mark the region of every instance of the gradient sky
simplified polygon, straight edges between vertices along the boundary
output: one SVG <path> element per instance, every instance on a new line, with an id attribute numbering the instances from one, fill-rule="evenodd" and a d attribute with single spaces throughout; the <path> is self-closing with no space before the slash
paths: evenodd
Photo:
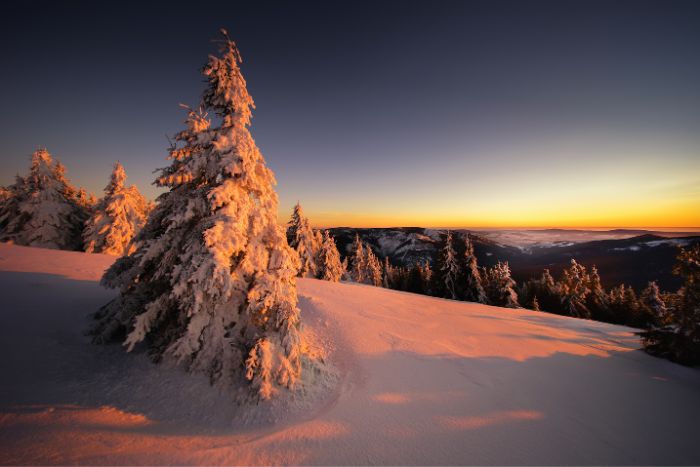
<path id="1" fill-rule="evenodd" d="M 225 27 L 238 44 L 244 59 L 243 71 L 257 105 L 251 131 L 277 178 L 282 221 L 299 199 L 316 226 L 625 227 L 700 227 L 700 1 L 490 1 L 480 2 L 196 2 L 141 5 L 134 3 L 23 2 L 2 6 L 0 96 L 0 184 L 11 184 L 15 173 L 27 171 L 29 153 L 43 144 L 66 165 L 72 181 L 100 195 L 115 159 L 123 162 L 131 181 L 150 197 L 157 196 L 152 170 L 166 165 L 167 138 L 181 128 L 184 114 L 177 103 L 197 104 L 203 87 L 200 71 L 220 27 Z"/>

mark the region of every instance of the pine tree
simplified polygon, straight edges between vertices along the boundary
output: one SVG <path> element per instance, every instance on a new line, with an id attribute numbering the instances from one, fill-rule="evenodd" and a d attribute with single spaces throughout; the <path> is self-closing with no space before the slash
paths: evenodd
<path id="1" fill-rule="evenodd" d="M 648 282 L 648 286 L 641 293 L 639 302 L 642 313 L 644 316 L 644 327 L 647 328 L 654 326 L 660 326 L 664 324 L 668 321 L 668 310 L 663 300 L 658 286 L 656 281 Z"/>
<path id="2" fill-rule="evenodd" d="M 364 250 L 365 248 L 358 234 L 356 234 L 355 239 L 351 246 L 352 254 L 350 273 L 351 278 L 354 282 L 363 283 L 366 281 L 366 254 Z"/>
<path id="3" fill-rule="evenodd" d="M 534 296 L 532 300 L 530 309 L 531 309 L 534 311 L 540 311 L 540 308 L 539 303 L 537 299 L 537 296 Z"/>
<path id="4" fill-rule="evenodd" d="M 317 235 L 311 228 L 309 220 L 304 215 L 300 203 L 296 203 L 292 216 L 288 224 L 287 233 L 287 238 L 290 246 L 298 253 L 301 265 L 298 275 L 301 277 L 316 277 L 319 275 L 318 270 L 318 257 L 321 244 Z"/>
<path id="5" fill-rule="evenodd" d="M 20 213 L 19 207 L 21 202 L 27 195 L 26 185 L 24 179 L 20 176 L 16 174 L 15 183 L 3 189 L 2 199 L 0 205 L 0 241 L 5 241 L 12 240 Z"/>
<path id="6" fill-rule="evenodd" d="M 508 263 L 499 261 L 496 265 L 489 269 L 484 276 L 487 284 L 486 291 L 489 303 L 496 306 L 512 308 L 519 308 L 518 297 L 515 290 L 516 284 L 511 277 L 510 269 Z"/>
<path id="7" fill-rule="evenodd" d="M 586 307 L 589 311 L 592 319 L 607 321 L 609 318 L 608 299 L 608 295 L 602 285 L 598 271 L 595 265 L 593 265 L 588 275 L 588 283 L 586 284 L 589 291 L 586 300 Z"/>
<path id="8" fill-rule="evenodd" d="M 83 235 L 86 253 L 102 253 L 117 256 L 127 255 L 133 252 L 136 247 L 131 241 L 144 225 L 151 207 L 135 186 L 125 186 L 126 174 L 122 165 L 118 162 L 114 165 L 109 184 L 104 188 L 105 195 L 95 208 L 93 213 L 87 221 Z"/>
<path id="9" fill-rule="evenodd" d="M 318 278 L 329 281 L 336 282 L 340 281 L 343 276 L 343 267 L 340 261 L 339 253 L 334 240 L 330 235 L 329 230 L 324 230 L 319 256 Z"/>
<path id="10" fill-rule="evenodd" d="M 365 245 L 364 248 L 365 259 L 364 263 L 366 267 L 365 274 L 365 283 L 375 286 L 381 287 L 382 283 L 382 267 L 378 258 L 369 246 Z"/>
<path id="11" fill-rule="evenodd" d="M 562 280 L 559 285 L 561 295 L 562 305 L 566 313 L 574 317 L 590 319 L 590 312 L 586 306 L 586 299 L 590 291 L 587 284 L 591 281 L 590 280 L 585 267 L 574 260 L 576 259 L 571 259 L 571 266 L 564 271 Z"/>
<path id="12" fill-rule="evenodd" d="M 13 242 L 22 245 L 55 249 L 78 250 L 82 247 L 81 233 L 86 214 L 85 210 L 77 203 L 77 191 L 65 177 L 65 166 L 54 161 L 48 151 L 43 148 L 33 152 L 29 174 L 25 177 L 18 177 L 16 183 L 10 190 L 13 194 L 12 199 L 3 204 L 2 212 L 0 212 L 0 240 Z"/>
<path id="13" fill-rule="evenodd" d="M 487 303 L 486 294 L 483 287 L 481 274 L 480 274 L 476 256 L 474 252 L 474 248 L 473 243 L 469 234 L 465 235 L 465 250 L 463 262 L 463 266 L 461 269 L 460 282 L 462 286 L 462 298 L 467 301 L 481 303 Z"/>
<path id="14" fill-rule="evenodd" d="M 203 99 L 204 109 L 188 111 L 185 129 L 177 134 L 169 152 L 172 164 L 162 170 L 157 185 L 167 188 L 136 239 L 137 249 L 132 255 L 120 258 L 105 274 L 102 284 L 120 289 L 119 297 L 104 307 L 97 315 L 96 340 L 109 339 L 128 332 L 125 343 L 130 351 L 144 339 L 157 360 L 172 360 L 185 366 L 189 371 L 206 373 L 212 382 L 223 384 L 249 381 L 254 394 L 263 399 L 269 398 L 281 388 L 294 388 L 299 383 L 305 354 L 300 328 L 295 279 L 299 266 L 298 257 L 288 245 L 282 228 L 277 225 L 276 215 L 278 203 L 273 173 L 267 166 L 248 129 L 254 104 L 239 68 L 241 59 L 235 44 L 226 37 L 219 56 L 211 56 L 203 71 L 208 83 Z M 205 110 L 215 113 L 219 125 L 213 125 Z"/>
<path id="15" fill-rule="evenodd" d="M 453 239 L 451 231 L 448 230 L 445 235 L 445 244 L 439 256 L 439 274 L 440 282 L 439 286 L 440 296 L 454 300 L 457 299 L 456 285 L 459 268 L 457 264 L 455 251 L 453 245 Z"/>
<path id="16" fill-rule="evenodd" d="M 419 262 L 414 264 L 409 271 L 407 271 L 406 276 L 405 283 L 406 281 L 405 289 L 406 291 L 419 294 L 425 294 L 425 276 L 423 267 Z"/>
<path id="17" fill-rule="evenodd" d="M 395 274 L 394 269 L 389 260 L 388 256 L 384 257 L 383 274 L 383 280 L 382 287 L 387 288 L 393 288 L 395 280 Z"/>
<path id="18" fill-rule="evenodd" d="M 434 275 L 430 264 L 428 260 L 425 260 L 421 269 L 423 284 L 423 288 L 424 292 L 423 293 L 427 295 L 434 295 L 434 291 L 432 289 L 432 285 L 434 281 Z"/>
<path id="19" fill-rule="evenodd" d="M 700 364 L 700 244 L 696 244 L 690 248 L 681 250 L 673 272 L 683 278 L 683 284 L 677 295 L 676 303 L 669 310 L 669 316 L 665 323 L 654 326 L 649 330 L 641 334 L 645 350 L 651 354 L 662 357 L 687 365 L 695 366 Z"/>

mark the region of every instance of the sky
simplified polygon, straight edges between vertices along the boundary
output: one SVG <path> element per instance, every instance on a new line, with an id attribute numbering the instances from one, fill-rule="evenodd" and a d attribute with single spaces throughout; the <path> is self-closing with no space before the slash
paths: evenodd
<path id="1" fill-rule="evenodd" d="M 401 226 L 498 228 L 533 227 L 699 227 L 700 219 L 700 1 L 465 1 L 435 2 L 388 1 L 288 2 L 112 2 L 15 2 L 2 6 L 0 96 L 0 186 L 12 183 L 15 174 L 26 172 L 30 153 L 42 145 L 65 164 L 72 182 L 100 195 L 115 160 L 122 161 L 131 182 L 150 198 L 158 196 L 153 170 L 166 165 L 167 138 L 183 128 L 184 113 L 178 104 L 198 105 L 204 84 L 200 72 L 220 28 L 226 28 L 243 55 L 242 69 L 257 107 L 250 130 L 277 178 L 282 223 L 298 200 L 315 226 Z"/>

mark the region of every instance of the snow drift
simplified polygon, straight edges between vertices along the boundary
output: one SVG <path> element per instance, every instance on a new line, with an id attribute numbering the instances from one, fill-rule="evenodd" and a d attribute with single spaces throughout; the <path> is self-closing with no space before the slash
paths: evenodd
<path id="1" fill-rule="evenodd" d="M 533 312 L 444 300 L 361 285 L 304 279 L 297 281 L 304 325 L 317 336 L 340 378 L 329 393 L 294 411 L 266 409 L 274 422 L 254 423 L 242 416 L 262 409 L 234 406 L 228 396 L 212 388 L 206 378 L 151 364 L 145 355 L 126 354 L 120 346 L 93 346 L 84 335 L 87 315 L 114 296 L 95 282 L 113 257 L 0 244 L 0 353 L 0 375 L 0 464 L 585 464 L 699 464 L 700 455 L 695 427 L 700 416 L 700 372 L 645 355 L 630 328 Z"/>

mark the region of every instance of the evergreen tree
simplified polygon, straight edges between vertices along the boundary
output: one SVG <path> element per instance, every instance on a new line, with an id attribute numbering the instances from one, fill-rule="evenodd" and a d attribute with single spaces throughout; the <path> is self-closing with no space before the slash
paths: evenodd
<path id="1" fill-rule="evenodd" d="M 518 296 L 515 290 L 516 283 L 511 277 L 510 269 L 508 263 L 499 261 L 496 265 L 486 271 L 485 278 L 487 285 L 485 289 L 489 303 L 496 306 L 512 308 L 519 308 Z"/>
<path id="2" fill-rule="evenodd" d="M 383 281 L 382 286 L 385 288 L 394 288 L 395 276 L 394 269 L 389 260 L 387 255 L 384 260 L 383 273 Z"/>
<path id="3" fill-rule="evenodd" d="M 608 295 L 602 285 L 598 271 L 595 265 L 593 265 L 588 275 L 588 280 L 587 287 L 589 292 L 586 298 L 586 307 L 589 311 L 592 319 L 607 321 L 609 317 L 608 300 Z"/>
<path id="4" fill-rule="evenodd" d="M 526 307 L 531 306 L 533 300 L 536 296 L 540 310 L 551 313 L 562 314 L 561 296 L 554 280 L 548 269 L 545 269 L 540 278 L 526 280 L 519 289 L 519 296 L 522 305 Z"/>
<path id="5" fill-rule="evenodd" d="M 448 298 L 453 300 L 457 299 L 456 287 L 458 278 L 457 277 L 459 270 L 453 245 L 452 233 L 448 230 L 445 236 L 445 244 L 439 256 L 439 269 L 438 267 L 440 281 L 438 294 L 444 298 Z"/>
<path id="6" fill-rule="evenodd" d="M 419 261 L 407 272 L 406 279 L 406 283 L 405 290 L 409 292 L 420 294 L 425 294 L 425 276 L 423 267 Z"/>
<path id="7" fill-rule="evenodd" d="M 365 276 L 366 278 L 366 283 L 378 287 L 382 287 L 382 267 L 380 261 L 369 246 L 365 245 L 364 251 L 366 256 L 365 260 L 366 270 Z"/>
<path id="8" fill-rule="evenodd" d="M 624 283 L 611 288 L 608 294 L 608 312 L 609 322 L 616 324 L 627 324 L 629 320 L 629 315 L 627 307 L 625 295 L 626 295 L 626 287 Z"/>
<path id="9" fill-rule="evenodd" d="M 641 292 L 639 303 L 645 321 L 644 326 L 645 328 L 649 328 L 653 326 L 660 326 L 664 324 L 668 321 L 668 310 L 663 300 L 658 286 L 656 281 L 648 282 L 648 286 Z"/>
<path id="10" fill-rule="evenodd" d="M 355 239 L 351 247 L 352 253 L 350 276 L 353 281 L 359 283 L 364 283 L 366 280 L 366 258 L 365 249 L 363 243 L 359 237 L 359 234 L 356 234 Z"/>
<path id="11" fill-rule="evenodd" d="M 299 266 L 298 257 L 288 245 L 282 228 L 277 225 L 276 216 L 278 201 L 274 188 L 274 175 L 267 166 L 248 129 L 254 104 L 239 68 L 241 59 L 235 44 L 226 37 L 219 56 L 210 56 L 203 72 L 209 84 L 203 96 L 204 109 L 189 111 L 185 129 L 177 134 L 169 151 L 172 164 L 161 171 L 156 184 L 167 188 L 136 239 L 137 249 L 132 255 L 118 259 L 103 277 L 102 284 L 120 289 L 120 295 L 98 312 L 95 336 L 98 341 L 127 333 L 125 344 L 131 351 L 141 340 L 147 342 L 154 358 L 178 361 L 189 370 L 206 373 L 212 382 L 222 384 L 249 381 L 254 394 L 263 399 L 270 398 L 279 388 L 293 388 L 299 383 L 306 350 L 301 338 L 295 279 Z M 205 110 L 216 115 L 218 125 L 212 123 Z"/>
<path id="12" fill-rule="evenodd" d="M 540 311 L 539 303 L 536 296 L 534 296 L 530 308 L 534 311 Z"/>
<path id="13" fill-rule="evenodd" d="M 48 151 L 42 148 L 34 152 L 31 159 L 30 173 L 25 177 L 18 177 L 16 183 L 10 190 L 14 196 L 3 204 L 0 214 L 0 240 L 13 242 L 22 245 L 55 249 L 78 250 L 82 248 L 81 232 L 86 213 L 77 200 L 77 191 L 65 177 L 65 166 L 54 161 Z"/>
<path id="14" fill-rule="evenodd" d="M 473 243 L 469 234 L 465 235 L 465 249 L 463 266 L 461 269 L 460 279 L 462 294 L 462 298 L 467 301 L 482 303 L 486 303 L 487 300 L 483 285 L 481 276 L 474 251 Z"/>
<path id="15" fill-rule="evenodd" d="M 21 176 L 16 175 L 14 184 L 3 189 L 3 194 L 0 203 L 0 241 L 5 241 L 12 240 L 20 213 L 19 207 L 21 201 L 27 196 L 27 191 L 25 181 Z"/>
<path id="16" fill-rule="evenodd" d="M 287 237 L 289 244 L 299 255 L 301 266 L 298 275 L 301 277 L 318 277 L 319 273 L 317 263 L 322 240 L 320 242 L 317 235 L 311 228 L 308 218 L 305 217 L 300 203 L 296 203 L 295 207 L 287 229 Z"/>
<path id="17" fill-rule="evenodd" d="M 566 313 L 571 316 L 576 317 L 590 319 L 590 312 L 586 306 L 587 297 L 590 292 L 588 285 L 590 281 L 585 267 L 574 260 L 576 259 L 571 259 L 571 266 L 563 271 L 563 278 L 559 285 L 561 296 L 562 305 Z"/>
<path id="18" fill-rule="evenodd" d="M 126 174 L 122 165 L 118 161 L 114 166 L 109 183 L 105 188 L 105 196 L 100 201 L 87 221 L 83 235 L 86 253 L 103 253 L 118 256 L 127 255 L 133 252 L 136 248 L 131 241 L 144 225 L 151 207 L 135 186 L 125 186 Z"/>
<path id="19" fill-rule="evenodd" d="M 670 310 L 670 315 L 666 323 L 654 326 L 642 334 L 645 350 L 651 354 L 659 356 L 687 365 L 694 366 L 700 364 L 700 245 L 696 244 L 690 248 L 681 250 L 673 272 L 683 278 L 683 284 L 677 295 L 677 304 Z"/>
<path id="20" fill-rule="evenodd" d="M 344 273 L 339 254 L 335 241 L 330 235 L 329 231 L 325 230 L 323 234 L 319 256 L 318 278 L 329 281 L 336 282 L 340 281 L 342 278 Z"/>

